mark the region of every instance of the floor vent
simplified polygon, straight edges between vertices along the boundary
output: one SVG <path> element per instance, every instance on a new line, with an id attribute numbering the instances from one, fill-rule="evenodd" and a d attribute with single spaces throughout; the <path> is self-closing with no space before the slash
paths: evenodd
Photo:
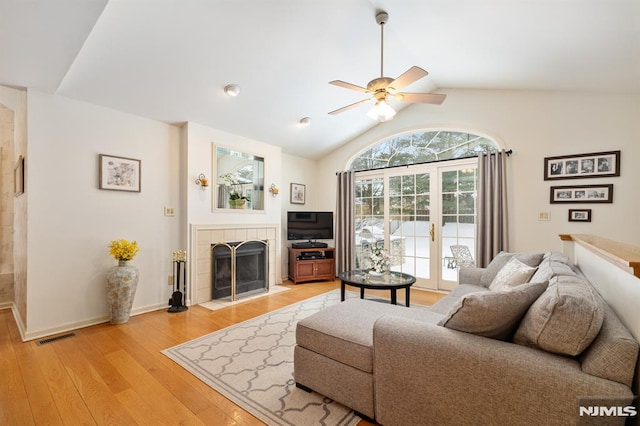
<path id="1" fill-rule="evenodd" d="M 62 335 L 61 335 L 41 340 L 37 342 L 38 346 L 50 343 L 64 339 L 77 336 L 76 335 L 76 333 L 70 333 Z"/>

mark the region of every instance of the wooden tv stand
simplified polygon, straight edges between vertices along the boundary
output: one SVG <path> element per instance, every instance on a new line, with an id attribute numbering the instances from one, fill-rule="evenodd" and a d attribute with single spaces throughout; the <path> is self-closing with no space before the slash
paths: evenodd
<path id="1" fill-rule="evenodd" d="M 329 247 L 321 248 L 317 247 L 311 248 L 293 248 L 289 247 L 289 279 L 296 284 L 300 282 L 319 280 L 331 280 L 335 279 L 335 266 L 334 247 Z"/>

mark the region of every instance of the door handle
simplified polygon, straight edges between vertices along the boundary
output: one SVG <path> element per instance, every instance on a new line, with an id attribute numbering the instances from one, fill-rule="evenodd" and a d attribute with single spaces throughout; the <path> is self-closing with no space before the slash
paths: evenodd
<path id="1" fill-rule="evenodd" d="M 432 243 L 433 242 L 435 241 L 435 224 L 432 223 L 430 233 Z"/>

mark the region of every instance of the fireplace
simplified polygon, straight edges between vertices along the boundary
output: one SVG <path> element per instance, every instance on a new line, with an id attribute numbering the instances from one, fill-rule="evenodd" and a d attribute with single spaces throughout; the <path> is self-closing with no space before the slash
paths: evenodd
<path id="1" fill-rule="evenodd" d="M 256 290 L 268 291 L 268 241 L 257 240 L 221 243 L 212 244 L 212 298 L 217 299 L 229 297 L 234 301 L 237 295 Z"/>

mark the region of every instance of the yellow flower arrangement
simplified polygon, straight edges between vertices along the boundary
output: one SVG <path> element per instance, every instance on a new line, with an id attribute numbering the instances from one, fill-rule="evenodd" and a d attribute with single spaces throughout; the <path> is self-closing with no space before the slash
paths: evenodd
<path id="1" fill-rule="evenodd" d="M 120 238 L 122 239 L 111 241 L 110 246 L 110 253 L 116 260 L 121 261 L 128 261 L 132 259 L 138 253 L 139 249 L 137 242 L 135 241 L 130 242 L 130 241 Z"/>

